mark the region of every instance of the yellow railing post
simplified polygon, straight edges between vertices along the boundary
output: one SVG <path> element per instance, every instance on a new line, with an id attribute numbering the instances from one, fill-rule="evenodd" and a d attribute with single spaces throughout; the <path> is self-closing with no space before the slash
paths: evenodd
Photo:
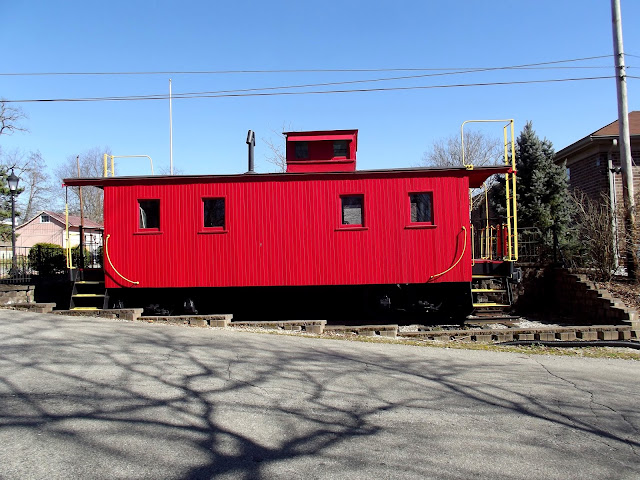
<path id="1" fill-rule="evenodd" d="M 516 174 L 517 176 L 516 167 L 515 146 L 514 127 L 514 123 L 512 119 L 511 124 L 511 139 L 512 161 L 512 167 L 513 171 L 512 178 L 513 212 L 513 228 L 514 242 L 513 261 L 518 261 L 518 235 L 517 212 L 517 208 L 516 201 L 517 203 L 516 188 Z"/>
<path id="2" fill-rule="evenodd" d="M 66 256 L 66 260 L 67 268 L 72 269 L 72 259 L 70 243 L 69 224 L 68 204 L 69 203 L 65 202 L 65 225 L 66 247 L 65 252 Z"/>

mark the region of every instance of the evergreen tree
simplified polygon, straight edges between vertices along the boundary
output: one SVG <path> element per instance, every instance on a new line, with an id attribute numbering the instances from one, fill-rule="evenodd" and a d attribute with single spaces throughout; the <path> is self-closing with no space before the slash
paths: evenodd
<path id="1" fill-rule="evenodd" d="M 533 128 L 532 123 L 528 122 L 516 140 L 517 199 L 518 223 L 519 228 L 534 227 L 538 228 L 542 234 L 542 240 L 545 246 L 552 247 L 554 230 L 557 235 L 558 243 L 561 248 L 574 247 L 573 233 L 570 227 L 573 208 L 568 189 L 568 180 L 565 165 L 555 165 L 554 160 L 555 153 L 552 144 L 549 140 L 539 138 Z M 494 197 L 498 209 L 504 213 L 504 181 L 502 181 Z"/>

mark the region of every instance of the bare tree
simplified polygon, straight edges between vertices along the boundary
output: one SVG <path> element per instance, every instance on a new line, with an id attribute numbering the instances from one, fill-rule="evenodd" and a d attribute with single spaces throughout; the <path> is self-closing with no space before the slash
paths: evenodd
<path id="1" fill-rule="evenodd" d="M 96 147 L 88 150 L 77 155 L 72 155 L 68 156 L 65 162 L 59 165 L 55 172 L 56 176 L 61 180 L 65 178 L 82 177 L 102 177 L 104 169 L 103 157 L 104 153 L 111 154 L 110 148 L 100 148 Z M 87 187 L 82 187 L 84 217 L 100 223 L 103 221 L 103 190 L 96 187 L 89 186 Z M 70 212 L 76 214 L 80 214 L 79 187 L 69 188 L 69 196 L 68 200 Z M 80 172 L 78 175 L 78 161 L 80 166 Z"/>
<path id="2" fill-rule="evenodd" d="M 15 132 L 25 131 L 28 130 L 20 125 L 21 121 L 27 118 L 27 115 L 23 112 L 21 108 L 10 106 L 5 99 L 0 99 L 0 135 L 10 135 Z"/>
<path id="3" fill-rule="evenodd" d="M 283 122 L 280 133 L 273 129 L 271 131 L 273 136 L 269 138 L 261 138 L 262 142 L 266 145 L 268 151 L 265 157 L 266 161 L 277 167 L 278 172 L 286 172 L 286 151 L 285 153 L 286 138 L 282 132 L 292 131 L 291 124 Z M 276 140 L 272 139 L 274 135 L 278 139 Z"/>
<path id="4" fill-rule="evenodd" d="M 55 200 L 61 190 L 53 185 L 44 160 L 39 151 L 32 151 L 27 154 L 19 150 L 15 150 L 7 154 L 0 156 L 0 168 L 8 171 L 13 169 L 20 178 L 20 185 L 22 192 L 18 199 L 21 210 L 21 217 L 23 222 L 32 218 L 37 212 L 47 209 L 51 210 L 57 207 Z"/>
<path id="5" fill-rule="evenodd" d="M 487 166 L 502 165 L 504 161 L 504 144 L 497 138 L 488 136 L 481 132 L 467 131 L 464 135 L 464 142 L 465 154 L 464 163 L 476 166 Z M 425 152 L 423 156 L 422 165 L 431 167 L 442 168 L 463 167 L 461 139 L 459 135 L 452 136 L 435 141 L 430 149 Z M 475 210 L 483 207 L 485 200 L 485 189 L 473 189 L 472 194 L 472 208 Z M 485 188 L 491 189 L 495 181 L 495 177 L 490 177 L 485 184 Z"/>
<path id="6" fill-rule="evenodd" d="M 480 132 L 469 131 L 464 133 L 465 163 L 479 166 L 502 165 L 504 161 L 503 144 L 498 138 L 489 137 Z M 441 139 L 434 142 L 430 149 L 425 152 L 423 156 L 422 165 L 441 168 L 456 167 L 463 167 L 461 141 L 461 137 L 456 135 Z"/>
<path id="7" fill-rule="evenodd" d="M 599 201 L 589 197 L 578 190 L 573 196 L 577 216 L 576 221 L 578 232 L 578 239 L 584 256 L 583 261 L 587 267 L 593 268 L 596 279 L 604 281 L 610 280 L 616 267 L 616 243 L 615 234 L 612 224 L 612 217 L 609 196 L 603 194 Z"/>

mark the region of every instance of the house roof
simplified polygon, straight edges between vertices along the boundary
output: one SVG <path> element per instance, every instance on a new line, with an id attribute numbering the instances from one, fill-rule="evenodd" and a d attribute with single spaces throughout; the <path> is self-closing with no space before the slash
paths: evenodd
<path id="1" fill-rule="evenodd" d="M 41 211 L 31 219 L 16 228 L 20 228 L 32 222 L 43 214 L 48 215 L 55 220 L 63 225 L 66 224 L 65 215 L 64 213 L 58 213 L 50 211 Z M 103 225 L 97 223 L 89 219 L 85 218 L 83 223 L 85 229 L 102 229 Z M 80 216 L 68 215 L 69 227 L 79 227 L 81 223 L 81 219 Z"/>
<path id="2" fill-rule="evenodd" d="M 598 130 L 594 132 L 590 135 L 591 137 L 602 136 L 609 136 L 613 135 L 618 136 L 619 134 L 619 124 L 617 119 L 615 121 Z M 628 121 L 629 125 L 630 135 L 640 135 L 640 111 L 633 111 L 628 114 Z"/>
<path id="3" fill-rule="evenodd" d="M 619 137 L 619 122 L 616 120 L 584 137 L 556 152 L 556 162 L 564 160 L 569 156 L 583 150 L 596 142 L 602 143 L 611 141 Z M 630 137 L 634 142 L 640 139 L 640 111 L 633 111 L 628 114 Z"/>

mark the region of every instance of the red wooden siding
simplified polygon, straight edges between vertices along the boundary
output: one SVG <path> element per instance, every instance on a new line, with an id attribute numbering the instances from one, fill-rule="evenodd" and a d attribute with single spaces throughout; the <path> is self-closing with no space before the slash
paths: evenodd
<path id="1" fill-rule="evenodd" d="M 110 235 L 108 250 L 113 265 L 123 276 L 140 283 L 134 287 L 182 287 L 425 283 L 433 276 L 449 268 L 462 252 L 464 235 L 462 227 L 469 229 L 468 193 L 469 179 L 465 172 L 411 172 L 405 173 L 381 174 L 301 175 L 261 175 L 190 179 L 186 177 L 178 177 L 153 184 L 153 177 L 145 178 L 145 185 L 136 185 L 132 181 L 104 184 L 105 197 L 104 214 L 105 236 Z M 433 225 L 413 225 L 409 223 L 410 193 L 433 192 Z M 364 227 L 341 226 L 341 195 L 356 194 L 364 196 Z M 202 198 L 225 198 L 225 229 L 203 230 Z M 141 231 L 138 222 L 138 199 L 160 199 L 160 231 Z M 433 281 L 439 282 L 471 281 L 470 239 L 468 234 L 466 251 L 461 262 L 448 273 Z M 132 286 L 117 275 L 107 263 L 107 287 Z"/>

